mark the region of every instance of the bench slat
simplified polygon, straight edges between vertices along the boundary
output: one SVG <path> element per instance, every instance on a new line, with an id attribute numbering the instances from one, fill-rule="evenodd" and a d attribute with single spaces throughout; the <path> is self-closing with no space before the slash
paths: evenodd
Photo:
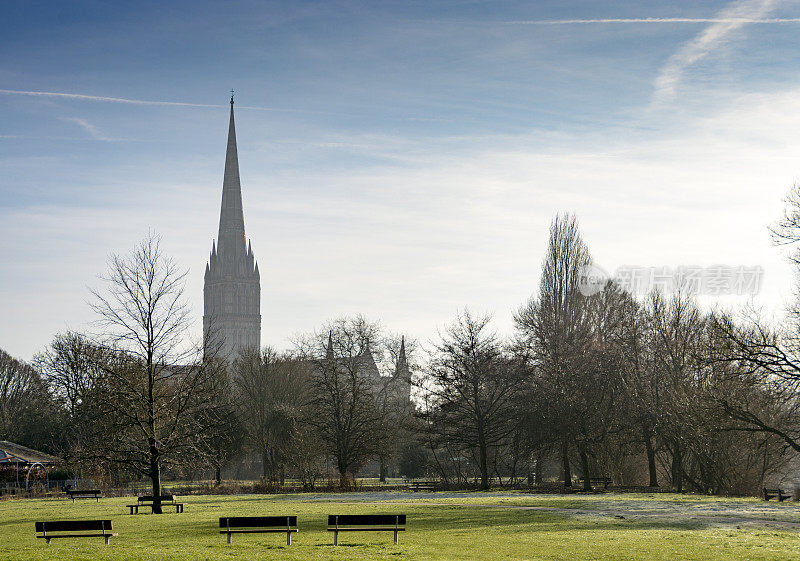
<path id="1" fill-rule="evenodd" d="M 331 526 L 347 526 L 370 526 L 381 525 L 385 526 L 406 525 L 406 514 L 393 515 L 387 514 L 370 514 L 368 515 L 328 515 L 328 525 Z"/>
<path id="2" fill-rule="evenodd" d="M 403 527 L 396 527 L 398 528 L 388 526 L 384 527 L 350 527 L 352 526 L 345 527 L 341 527 L 336 528 L 334 527 L 326 529 L 331 532 L 358 531 L 383 531 L 381 532 L 390 531 L 404 531 L 407 529 Z"/>
<path id="3" fill-rule="evenodd" d="M 287 517 L 288 519 L 288 527 L 297 526 L 297 515 L 291 515 L 289 516 L 272 516 L 250 517 L 220 517 L 219 522 L 220 528 L 253 528 L 276 527 L 281 527 L 285 529 L 287 526 Z"/>
<path id="4" fill-rule="evenodd" d="M 154 502 L 156 496 L 142 496 L 137 498 L 138 502 Z M 170 502 L 175 500 L 175 495 L 160 495 L 160 502 Z"/>
<path id="5" fill-rule="evenodd" d="M 298 528 L 289 528 L 288 530 L 285 524 L 282 528 L 278 527 L 272 528 L 262 528 L 240 529 L 223 529 L 218 532 L 221 534 L 228 534 L 251 533 L 277 533 L 294 532 L 298 532 Z"/>
<path id="6" fill-rule="evenodd" d="M 136 507 L 149 508 L 154 506 L 154 503 L 144 503 L 138 502 L 134 504 L 124 505 L 127 507 Z M 186 503 L 170 502 L 161 502 L 161 506 L 165 507 L 169 507 L 179 505 L 183 505 Z"/>
<path id="7" fill-rule="evenodd" d="M 74 531 L 112 530 L 112 520 L 80 520 L 78 521 L 49 521 L 35 522 L 36 532 L 76 532 Z"/>
<path id="8" fill-rule="evenodd" d="M 47 539 L 67 538 L 78 537 L 118 537 L 118 533 L 97 533 L 93 534 L 70 534 L 44 535 L 37 535 L 36 538 Z"/>

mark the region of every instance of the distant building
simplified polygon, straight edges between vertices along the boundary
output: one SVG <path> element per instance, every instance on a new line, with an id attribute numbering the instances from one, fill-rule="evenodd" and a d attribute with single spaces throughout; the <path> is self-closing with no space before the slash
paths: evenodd
<path id="1" fill-rule="evenodd" d="M 411 407 L 411 374 L 407 360 L 404 337 L 402 338 L 400 347 L 393 371 L 381 374 L 370 347 L 369 339 L 356 357 L 351 362 L 344 358 L 335 358 L 334 347 L 332 337 L 330 334 L 326 348 L 325 360 L 315 363 L 318 365 L 323 364 L 327 361 L 335 361 L 340 369 L 345 372 L 350 370 L 355 372 L 369 382 L 372 392 L 378 400 L 380 406 L 389 408 L 396 411 Z"/>
<path id="2" fill-rule="evenodd" d="M 234 360 L 242 349 L 249 348 L 260 349 L 261 322 L 260 307 L 260 273 L 250 244 L 246 243 L 233 107 L 234 102 L 231 96 L 231 107 L 218 236 L 216 243 L 212 243 L 212 250 L 205 270 L 204 287 L 204 309 L 203 324 L 205 348 L 230 361 Z"/>
<path id="3" fill-rule="evenodd" d="M 0 465 L 29 466 L 34 464 L 53 465 L 61 463 L 61 459 L 46 453 L 31 449 L 18 444 L 6 441 L 0 441 Z"/>

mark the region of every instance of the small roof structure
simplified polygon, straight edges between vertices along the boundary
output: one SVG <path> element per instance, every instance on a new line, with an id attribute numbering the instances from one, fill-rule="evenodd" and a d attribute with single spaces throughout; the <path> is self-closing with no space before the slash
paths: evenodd
<path id="1" fill-rule="evenodd" d="M 7 441 L 0 441 L 0 465 L 31 465 L 35 463 L 39 463 L 45 465 L 51 465 L 63 462 L 60 458 Z"/>

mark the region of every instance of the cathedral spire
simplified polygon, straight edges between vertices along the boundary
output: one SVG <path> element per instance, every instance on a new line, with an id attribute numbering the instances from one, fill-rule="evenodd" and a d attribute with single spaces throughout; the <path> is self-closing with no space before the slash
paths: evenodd
<path id="1" fill-rule="evenodd" d="M 261 325 L 260 304 L 260 276 L 252 247 L 246 244 L 234 117 L 234 100 L 232 94 L 220 214 L 218 239 L 212 243 L 212 249 L 206 269 L 204 281 L 204 312 L 203 321 L 205 348 L 211 352 L 230 361 L 235 360 L 242 349 L 259 349 Z"/>
<path id="2" fill-rule="evenodd" d="M 243 211 L 234 117 L 234 102 L 232 94 L 226 157 L 223 184 L 223 190 L 220 216 L 218 242 L 218 250 L 220 254 L 236 255 L 245 253 L 245 237 Z"/>
<path id="3" fill-rule="evenodd" d="M 328 342 L 326 350 L 326 359 L 330 360 L 334 358 L 334 353 L 332 335 L 332 330 L 330 330 L 329 333 Z"/>
<path id="4" fill-rule="evenodd" d="M 408 372 L 408 362 L 407 362 L 405 345 L 404 336 L 401 339 L 401 344 L 397 359 L 396 368 L 395 375 L 406 375 Z"/>

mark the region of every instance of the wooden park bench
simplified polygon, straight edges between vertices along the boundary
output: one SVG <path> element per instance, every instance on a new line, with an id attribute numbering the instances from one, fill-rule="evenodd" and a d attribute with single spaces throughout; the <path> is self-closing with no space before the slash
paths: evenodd
<path id="1" fill-rule="evenodd" d="M 298 532 L 297 523 L 297 516 L 264 516 L 260 517 L 224 517 L 219 518 L 220 534 L 227 534 L 227 542 L 229 545 L 232 541 L 232 535 L 238 533 L 268 533 L 285 532 L 287 536 L 287 545 L 291 545 L 291 537 L 293 532 Z"/>
<path id="2" fill-rule="evenodd" d="M 76 499 L 87 498 L 95 498 L 99 504 L 99 498 L 103 498 L 102 491 L 95 489 L 91 490 L 69 490 L 65 491 L 67 495 L 71 497 L 73 504 Z"/>
<path id="3" fill-rule="evenodd" d="M 768 501 L 772 498 L 776 498 L 780 502 L 791 498 L 793 496 L 789 493 L 787 493 L 781 489 L 777 488 L 771 489 L 763 488 L 764 500 Z"/>
<path id="4" fill-rule="evenodd" d="M 412 491 L 436 491 L 437 481 L 413 481 L 408 484 L 408 488 Z"/>
<path id="5" fill-rule="evenodd" d="M 394 533 L 394 543 L 398 544 L 398 532 L 405 531 L 406 519 L 406 515 L 384 514 L 375 514 L 371 515 L 328 515 L 328 532 L 334 532 L 334 546 L 338 546 L 338 536 L 339 532 L 348 531 L 390 531 Z"/>
<path id="6" fill-rule="evenodd" d="M 612 483 L 612 479 L 609 477 L 593 477 L 589 479 L 591 487 L 602 485 L 604 490 Z M 585 482 L 586 477 L 581 477 L 579 481 Z"/>
<path id="7" fill-rule="evenodd" d="M 129 510 L 131 515 L 139 513 L 139 508 L 150 508 L 152 512 L 154 505 L 154 496 L 142 496 L 137 498 L 137 503 L 126 505 Z M 184 509 L 184 503 L 177 503 L 174 495 L 161 495 L 160 500 L 162 508 L 165 507 L 175 507 L 175 513 L 183 513 Z"/>
<path id="8" fill-rule="evenodd" d="M 37 533 L 37 538 L 45 539 L 49 546 L 52 539 L 61 538 L 100 537 L 105 537 L 105 544 L 108 545 L 111 537 L 116 537 L 118 533 L 111 533 L 112 528 L 112 524 L 111 520 L 80 520 L 78 521 L 49 521 L 35 522 L 35 529 Z"/>

